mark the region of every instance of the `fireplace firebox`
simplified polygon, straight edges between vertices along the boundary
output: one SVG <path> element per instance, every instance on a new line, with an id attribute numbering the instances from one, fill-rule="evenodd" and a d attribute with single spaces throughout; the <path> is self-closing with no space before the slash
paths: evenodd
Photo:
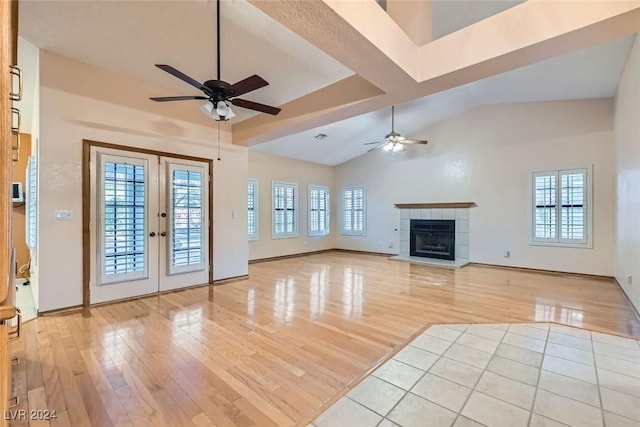
<path id="1" fill-rule="evenodd" d="M 450 260 L 455 260 L 455 220 L 416 220 L 412 219 L 410 222 L 410 255 L 431 258 Z"/>

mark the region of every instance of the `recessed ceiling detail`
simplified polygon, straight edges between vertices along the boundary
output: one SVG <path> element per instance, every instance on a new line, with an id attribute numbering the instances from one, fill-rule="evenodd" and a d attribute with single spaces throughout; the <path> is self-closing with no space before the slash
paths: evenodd
<path id="1" fill-rule="evenodd" d="M 59 55 L 123 74 L 167 90 L 166 95 L 186 95 L 184 83 L 157 70 L 152 64 L 171 64 L 201 82 L 216 74 L 216 51 L 215 2 L 203 1 L 27 1 L 20 4 L 20 35 L 38 47 Z M 350 76 L 354 73 L 326 54 L 244 0 L 222 1 L 221 38 L 224 42 L 221 50 L 222 74 L 226 81 L 236 82 L 255 74 L 259 74 L 271 84 L 252 95 L 252 100 L 269 105 L 281 105 Z M 256 114 L 239 108 L 234 123 Z M 180 107 L 199 115 L 200 103 L 190 103 Z M 192 95 L 200 95 L 195 89 Z"/>
<path id="2" fill-rule="evenodd" d="M 432 40 L 438 39 L 489 17 L 498 14 L 527 0 L 493 0 L 489 1 L 471 0 L 431 0 L 431 18 Z"/>
<path id="3" fill-rule="evenodd" d="M 429 139 L 427 128 L 441 121 L 486 104 L 600 98 L 613 96 L 635 37 L 629 36 L 614 41 L 578 51 L 442 92 L 398 105 L 396 109 L 396 128 L 401 129 L 404 137 Z M 321 145 L 310 143 L 318 132 L 318 128 L 253 146 L 252 150 L 301 160 L 329 165 L 337 165 L 366 153 L 370 149 L 364 143 L 377 140 L 388 131 L 390 120 L 390 109 L 384 109 L 322 126 L 322 132 L 335 136 Z"/>

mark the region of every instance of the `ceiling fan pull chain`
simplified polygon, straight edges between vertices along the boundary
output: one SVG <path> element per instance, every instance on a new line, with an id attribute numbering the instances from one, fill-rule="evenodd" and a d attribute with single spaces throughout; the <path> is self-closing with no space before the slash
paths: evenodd
<path id="1" fill-rule="evenodd" d="M 217 160 L 219 161 L 221 160 L 220 155 L 220 121 L 217 121 L 218 139 L 218 155 Z"/>

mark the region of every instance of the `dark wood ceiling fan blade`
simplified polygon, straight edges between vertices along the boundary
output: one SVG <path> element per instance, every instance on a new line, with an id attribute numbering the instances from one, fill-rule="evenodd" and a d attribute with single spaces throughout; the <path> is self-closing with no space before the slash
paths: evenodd
<path id="1" fill-rule="evenodd" d="M 153 97 L 149 99 L 158 102 L 176 101 L 189 100 L 205 100 L 209 98 L 202 96 L 173 96 L 169 97 Z"/>
<path id="2" fill-rule="evenodd" d="M 236 99 L 230 100 L 233 105 L 261 112 L 273 115 L 277 115 L 281 110 L 280 108 L 270 106 L 242 99 Z"/>
<path id="3" fill-rule="evenodd" d="M 261 77 L 257 75 L 253 75 L 230 86 L 225 92 L 232 96 L 239 96 L 263 87 L 268 85 L 269 83 Z"/>
<path id="4" fill-rule="evenodd" d="M 199 89 L 208 93 L 209 89 L 201 83 L 192 78 L 171 66 L 164 64 L 155 64 L 155 66 L 166 72 Z"/>
<path id="5" fill-rule="evenodd" d="M 401 141 L 401 143 L 406 144 L 428 144 L 428 141 L 426 140 L 417 140 L 409 139 L 405 139 Z"/>
<path id="6" fill-rule="evenodd" d="M 387 142 L 389 141 L 379 141 L 375 142 L 372 142 L 363 144 L 363 145 L 367 145 L 382 144 Z"/>

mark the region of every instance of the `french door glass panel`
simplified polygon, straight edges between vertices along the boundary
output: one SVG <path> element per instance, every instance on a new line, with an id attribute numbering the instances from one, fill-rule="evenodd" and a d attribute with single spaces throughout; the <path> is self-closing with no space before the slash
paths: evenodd
<path id="1" fill-rule="evenodd" d="M 170 208 L 168 214 L 168 275 L 204 270 L 205 264 L 204 232 L 205 228 L 204 219 L 204 209 L 206 205 L 204 198 L 204 168 L 200 166 L 186 165 L 168 162 L 167 165 L 169 182 L 168 189 L 169 193 L 168 198 Z"/>
<path id="2" fill-rule="evenodd" d="M 100 195 L 99 229 L 101 258 L 99 263 L 100 273 L 100 285 L 144 278 L 148 277 L 148 245 L 147 238 L 148 180 L 147 176 L 148 166 L 146 159 L 121 158 L 105 155 L 101 157 L 100 179 L 99 183 Z"/>

